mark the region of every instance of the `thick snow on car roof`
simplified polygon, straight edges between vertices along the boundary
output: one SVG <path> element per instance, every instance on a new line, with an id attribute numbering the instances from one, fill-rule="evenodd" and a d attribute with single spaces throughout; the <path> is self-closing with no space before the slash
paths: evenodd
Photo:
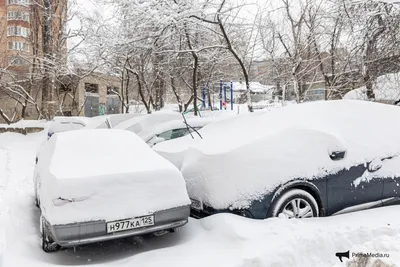
<path id="1" fill-rule="evenodd" d="M 203 127 L 209 124 L 209 123 L 221 120 L 223 118 L 216 117 L 208 118 L 194 117 L 190 117 L 186 118 L 186 123 L 187 121 L 188 127 L 185 123 L 183 117 L 179 118 L 181 119 L 177 119 L 164 122 L 156 124 L 152 127 L 150 127 L 138 133 L 139 137 L 140 137 L 144 140 L 147 141 L 156 135 L 157 135 L 170 130 L 186 128 L 194 128 Z"/>
<path id="2" fill-rule="evenodd" d="M 54 121 L 50 122 L 49 129 L 47 130 L 51 133 L 63 132 L 73 130 L 81 129 L 85 127 L 87 123 L 82 120 L 71 118 L 73 119 L 65 118 L 59 118 Z"/>
<path id="3" fill-rule="evenodd" d="M 228 134 L 224 129 L 231 125 L 243 125 L 247 123 L 251 123 L 253 118 L 260 116 L 266 112 L 257 112 L 255 113 L 246 113 L 235 116 L 211 118 L 203 118 L 213 120 L 201 129 L 199 132 L 204 139 L 213 138 L 217 134 L 222 133 L 223 135 Z M 156 144 L 153 148 L 158 152 L 172 153 L 181 152 L 185 150 L 196 143 L 197 139 L 202 139 L 196 135 L 194 139 L 190 136 L 185 136 L 181 138 L 170 140 Z"/>
<path id="4" fill-rule="evenodd" d="M 135 117 L 122 122 L 117 125 L 116 125 L 111 128 L 117 129 L 121 129 L 130 131 L 136 133 L 138 133 L 142 131 L 159 123 L 162 123 L 167 121 L 174 120 L 182 118 L 181 114 L 177 112 L 165 111 L 161 111 L 159 112 L 155 112 L 152 114 L 146 114 L 142 116 Z"/>
<path id="5" fill-rule="evenodd" d="M 183 125 L 183 118 L 181 113 L 169 111 L 160 111 L 140 117 L 129 119 L 112 128 L 117 129 L 122 129 L 136 133 L 139 137 L 146 141 L 152 138 L 156 134 L 158 133 L 156 129 L 160 127 L 164 127 L 164 128 L 168 127 L 168 123 Z M 188 118 L 192 118 L 189 115 Z"/>
<path id="6" fill-rule="evenodd" d="M 108 119 L 112 128 L 124 122 L 133 118 L 142 117 L 140 116 L 144 116 L 147 114 L 137 113 L 129 113 L 125 114 L 118 114 L 108 115 Z"/>
<path id="7" fill-rule="evenodd" d="M 339 137 L 350 146 L 353 144 L 358 146 L 367 142 L 369 154 L 373 154 L 377 152 L 384 152 L 392 146 L 390 142 L 394 142 L 400 133 L 395 132 L 400 126 L 400 109 L 395 106 L 376 103 L 365 101 L 338 100 L 334 101 L 329 101 L 313 102 L 290 106 L 272 111 L 258 116 L 249 117 L 240 122 L 233 120 L 226 120 L 218 124 L 214 124 L 212 128 L 205 128 L 213 138 L 205 138 L 193 145 L 204 153 L 209 154 L 225 152 L 255 141 L 260 138 L 278 133 L 283 130 L 296 127 L 320 131 Z M 391 140 L 379 140 L 379 142 L 371 143 L 369 138 L 382 136 L 391 138 Z M 385 130 L 380 128 L 385 126 Z M 381 145 L 386 145 L 385 148 Z"/>
<path id="8" fill-rule="evenodd" d="M 59 179 L 70 179 L 83 177 L 100 176 L 118 173 L 140 172 L 160 169 L 171 168 L 170 164 L 159 157 L 136 135 L 128 131 L 108 129 L 94 129 L 96 130 L 77 131 L 73 131 L 57 134 L 51 139 L 51 143 L 54 144 L 54 154 L 51 160 L 49 168 L 51 173 Z"/>
<path id="9" fill-rule="evenodd" d="M 151 149 L 147 144 L 132 132 L 122 130 L 106 129 L 95 129 L 82 131 L 72 131 L 53 135 L 41 150 L 37 170 L 41 180 L 40 201 L 44 207 L 45 217 L 53 224 L 63 224 L 83 221 L 123 219 L 147 215 L 162 210 L 190 204 L 184 180 L 178 169 Z"/>
<path id="10" fill-rule="evenodd" d="M 299 178 L 317 179 L 331 173 L 373 160 L 377 157 L 393 156 L 400 152 L 400 107 L 369 102 L 347 100 L 349 101 L 329 101 L 308 103 L 290 106 L 258 116 L 250 116 L 245 120 L 235 119 L 222 121 L 203 130 L 204 139 L 196 139 L 184 153 L 180 168 L 186 180 L 189 194 L 193 198 L 204 201 L 216 208 L 245 207 L 250 204 L 250 200 L 258 199 L 277 186 L 292 179 Z M 334 161 L 329 158 L 329 151 L 347 151 L 344 160 Z M 385 170 L 380 175 L 390 176 L 400 172 L 400 168 Z"/>

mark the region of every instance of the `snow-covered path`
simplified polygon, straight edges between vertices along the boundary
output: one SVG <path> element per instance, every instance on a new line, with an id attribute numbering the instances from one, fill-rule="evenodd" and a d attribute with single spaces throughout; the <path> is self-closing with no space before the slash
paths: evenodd
<path id="1" fill-rule="evenodd" d="M 400 263 L 400 207 L 396 206 L 332 217 L 302 220 L 269 219 L 264 221 L 251 220 L 232 215 L 222 214 L 199 220 L 191 219 L 189 223 L 178 232 L 160 237 L 132 238 L 79 247 L 75 250 L 69 249 L 52 254 L 43 253 L 39 245 L 38 228 L 39 211 L 34 204 L 32 182 L 32 175 L 36 151 L 46 136 L 38 134 L 27 136 L 12 134 L 0 134 L 0 267 L 78 266 L 87 265 L 106 267 L 114 266 L 123 267 L 139 266 L 204 267 L 216 266 L 220 267 L 303 266 L 347 266 L 335 256 L 335 252 L 356 252 L 389 253 L 390 257 L 382 260 L 388 263 Z M 395 265 L 352 265 L 344 259 L 348 266 L 397 266 Z"/>

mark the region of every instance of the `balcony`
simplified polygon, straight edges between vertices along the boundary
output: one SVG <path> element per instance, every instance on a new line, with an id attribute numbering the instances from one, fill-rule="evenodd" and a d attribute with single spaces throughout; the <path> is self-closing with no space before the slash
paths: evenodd
<path id="1" fill-rule="evenodd" d="M 9 37 L 13 36 L 22 37 L 26 38 L 29 37 L 30 33 L 30 29 L 28 28 L 23 27 L 19 26 L 8 26 L 7 29 L 7 36 Z"/>
<path id="2" fill-rule="evenodd" d="M 25 13 L 18 11 L 8 11 L 7 14 L 7 20 L 10 21 L 14 20 L 28 22 L 30 21 L 30 15 L 29 13 Z"/>
<path id="3" fill-rule="evenodd" d="M 14 5 L 25 6 L 29 6 L 30 4 L 30 0 L 6 0 L 7 5 Z"/>

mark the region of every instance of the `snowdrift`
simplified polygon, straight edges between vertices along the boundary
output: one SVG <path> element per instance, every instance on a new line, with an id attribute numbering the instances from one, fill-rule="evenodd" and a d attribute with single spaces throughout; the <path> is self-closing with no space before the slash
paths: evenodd
<path id="1" fill-rule="evenodd" d="M 40 153 L 37 170 L 41 186 L 39 190 L 40 201 L 44 215 L 51 224 L 64 224 L 82 221 L 101 220 L 113 220 L 146 215 L 161 210 L 190 204 L 186 189 L 184 180 L 179 170 L 152 150 L 137 136 L 133 133 L 121 130 L 114 130 L 99 129 L 95 130 L 73 131 L 54 135 L 44 146 Z"/>

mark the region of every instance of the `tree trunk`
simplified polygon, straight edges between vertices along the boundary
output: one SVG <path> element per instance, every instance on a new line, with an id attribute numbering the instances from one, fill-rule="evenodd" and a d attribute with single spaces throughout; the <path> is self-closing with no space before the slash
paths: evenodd
<path id="1" fill-rule="evenodd" d="M 198 115 L 197 106 L 197 84 L 198 74 L 199 58 L 196 52 L 194 52 L 193 48 L 189 34 L 187 30 L 186 23 L 185 26 L 185 32 L 188 46 L 191 51 L 192 49 L 192 52 L 191 53 L 194 60 L 193 64 L 192 83 L 192 93 L 194 109 L 194 116 L 196 116 Z"/>
<path id="2" fill-rule="evenodd" d="M 177 100 L 179 109 L 179 112 L 183 112 L 183 107 L 182 100 L 178 93 L 175 83 L 175 80 L 172 76 L 171 79 L 171 84 L 172 90 Z"/>
<path id="3" fill-rule="evenodd" d="M 44 66 L 42 84 L 42 113 L 47 120 L 52 120 L 55 115 L 54 87 L 54 79 L 52 76 L 52 72 L 54 69 L 52 36 L 53 32 L 52 21 L 52 11 L 51 0 L 43 0 L 44 9 L 43 11 L 42 34 L 43 51 L 44 59 Z"/>
<path id="4" fill-rule="evenodd" d="M 139 94 L 143 104 L 145 105 L 146 110 L 148 114 L 151 114 L 151 110 L 150 106 L 145 99 L 144 92 L 143 94 L 142 84 L 140 79 L 140 75 L 138 73 L 134 72 L 131 71 L 131 73 L 135 75 L 137 79 L 138 87 Z"/>
<path id="5" fill-rule="evenodd" d="M 194 99 L 193 94 L 185 105 L 184 103 L 184 112 L 186 112 L 188 107 L 193 100 Z"/>
<path id="6" fill-rule="evenodd" d="M 121 85 L 121 91 L 119 92 L 119 96 L 121 103 L 121 113 L 124 113 L 124 92 L 125 82 L 124 84 L 125 76 L 125 70 L 122 70 Z"/>
<path id="7" fill-rule="evenodd" d="M 129 113 L 129 92 L 130 80 L 130 76 L 127 72 L 127 79 L 125 89 L 125 98 L 126 104 L 125 106 L 126 110 L 125 108 L 125 113 Z"/>
<path id="8" fill-rule="evenodd" d="M 11 119 L 6 115 L 4 111 L 0 108 L 0 115 L 5 121 L 9 126 L 12 122 Z"/>
<path id="9" fill-rule="evenodd" d="M 246 100 L 249 112 L 253 112 L 253 108 L 251 100 L 251 91 L 248 72 L 245 66 L 243 61 L 236 52 L 231 43 L 224 26 L 222 22 L 219 14 L 218 13 L 217 18 L 219 27 L 227 44 L 228 49 L 232 54 L 238 62 L 240 66 L 245 80 L 246 86 L 246 94 L 245 92 Z"/>

